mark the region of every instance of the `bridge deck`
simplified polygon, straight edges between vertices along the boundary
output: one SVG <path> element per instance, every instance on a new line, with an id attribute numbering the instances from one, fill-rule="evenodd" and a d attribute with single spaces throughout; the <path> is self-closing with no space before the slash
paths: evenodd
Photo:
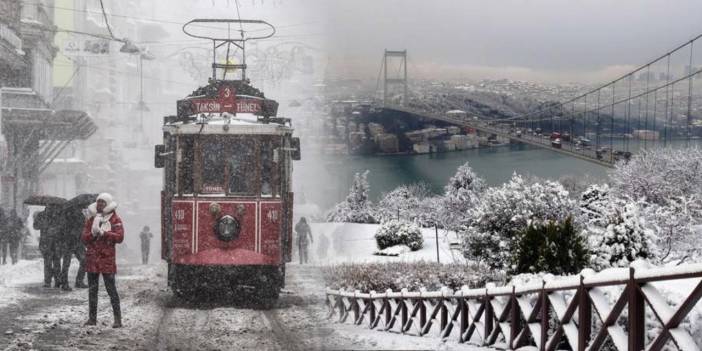
<path id="1" fill-rule="evenodd" d="M 573 142 L 562 142 L 562 148 L 556 148 L 552 146 L 549 137 L 529 135 L 524 132 L 520 138 L 503 129 L 497 128 L 479 120 L 465 120 L 444 115 L 437 114 L 394 105 L 385 105 L 382 109 L 407 113 L 424 118 L 436 120 L 460 126 L 472 128 L 484 133 L 494 134 L 500 137 L 542 148 L 597 164 L 606 167 L 614 167 L 615 160 L 611 152 L 603 158 L 598 158 L 595 150 L 588 148 L 577 149 Z"/>

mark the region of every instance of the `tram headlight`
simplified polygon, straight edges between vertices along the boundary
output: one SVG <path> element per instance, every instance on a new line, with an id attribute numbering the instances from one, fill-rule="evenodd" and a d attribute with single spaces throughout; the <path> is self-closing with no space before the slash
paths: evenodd
<path id="1" fill-rule="evenodd" d="M 219 239 L 223 241 L 231 241 L 237 239 L 239 235 L 240 231 L 240 225 L 238 221 L 233 217 L 229 215 L 225 215 L 218 220 L 215 225 L 215 231 Z"/>

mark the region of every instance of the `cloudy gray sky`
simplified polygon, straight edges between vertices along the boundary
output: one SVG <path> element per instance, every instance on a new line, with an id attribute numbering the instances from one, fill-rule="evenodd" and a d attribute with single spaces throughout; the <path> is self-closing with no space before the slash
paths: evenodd
<path id="1" fill-rule="evenodd" d="M 340 76 L 348 75 L 375 77 L 384 48 L 409 50 L 411 71 L 416 76 L 429 76 L 471 78 L 500 77 L 554 81 L 600 81 L 646 61 L 702 32 L 702 1 L 689 0 L 397 0 L 334 0 L 327 3 L 322 13 L 327 25 L 326 35 L 331 71 Z"/>

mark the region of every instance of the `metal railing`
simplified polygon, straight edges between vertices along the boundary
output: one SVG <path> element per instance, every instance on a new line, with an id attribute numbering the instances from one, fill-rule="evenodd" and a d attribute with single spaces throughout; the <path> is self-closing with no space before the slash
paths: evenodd
<path id="1" fill-rule="evenodd" d="M 428 292 L 403 292 L 368 293 L 326 290 L 326 302 L 330 318 L 337 314 L 341 323 L 348 321 L 357 325 L 365 324 L 368 328 L 418 336 L 431 334 L 444 338 L 454 337 L 460 343 L 469 343 L 503 349 L 517 349 L 528 345 L 543 350 L 569 349 L 578 350 L 601 350 L 609 337 L 610 345 L 619 350 L 661 350 L 671 341 L 680 351 L 702 350 L 702 340 L 695 340 L 681 324 L 702 298 L 702 263 L 683 266 L 638 270 L 627 268 L 607 270 L 587 277 L 580 275 L 534 285 Z M 683 279 L 700 279 L 692 282 L 694 287 L 677 306 L 671 306 L 666 300 L 671 297 L 664 294 L 653 284 Z M 646 312 L 651 312 L 659 326 L 647 339 Z"/>

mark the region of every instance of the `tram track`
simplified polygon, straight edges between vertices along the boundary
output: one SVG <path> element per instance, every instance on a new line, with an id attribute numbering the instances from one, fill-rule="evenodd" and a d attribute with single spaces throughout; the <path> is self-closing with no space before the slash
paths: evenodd
<path id="1" fill-rule="evenodd" d="M 263 310 L 262 314 L 266 321 L 272 333 L 282 350 L 299 351 L 304 350 L 298 347 L 299 341 L 294 337 L 283 327 L 284 323 L 281 322 L 280 317 L 275 310 Z"/>

